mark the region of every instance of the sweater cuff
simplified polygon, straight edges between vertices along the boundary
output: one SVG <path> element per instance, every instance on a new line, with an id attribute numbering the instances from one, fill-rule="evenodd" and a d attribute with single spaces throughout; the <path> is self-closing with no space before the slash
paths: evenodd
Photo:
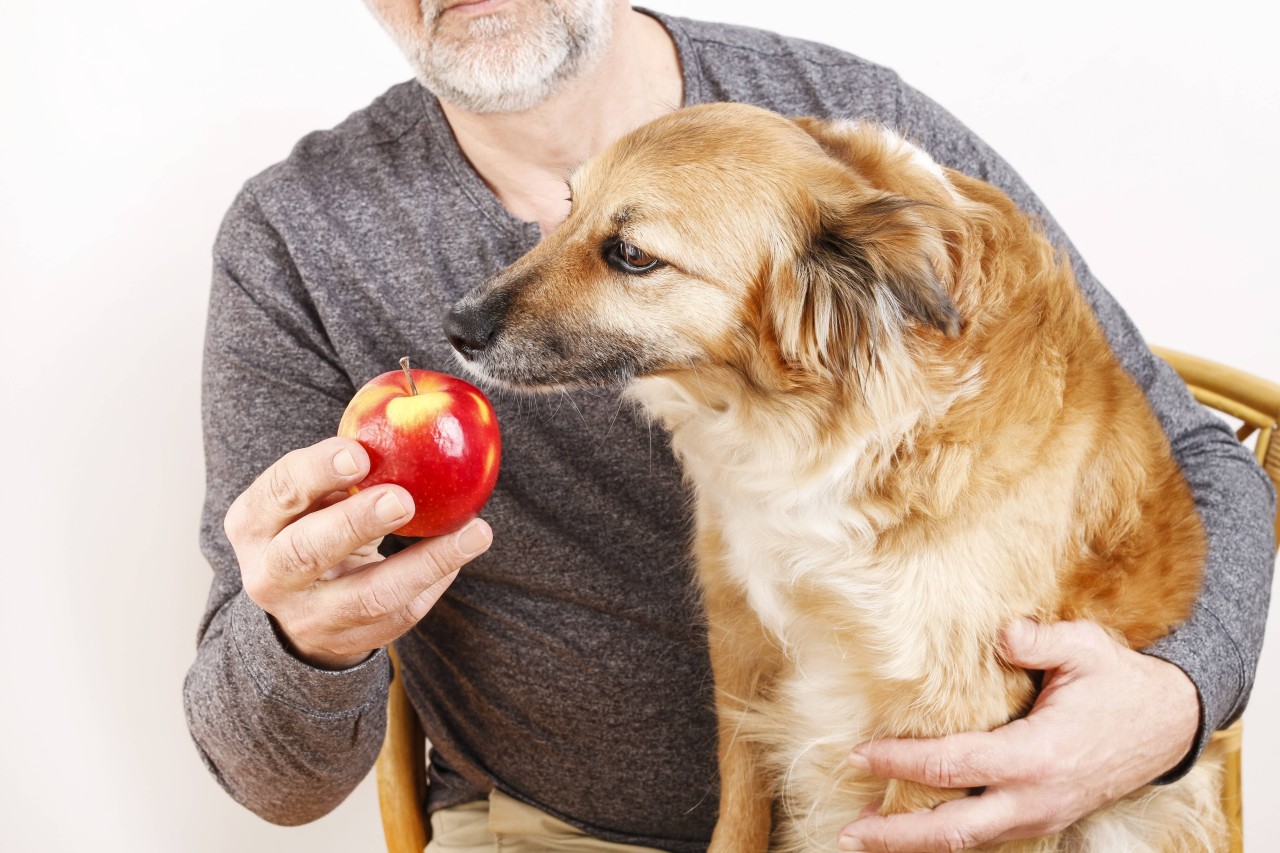
<path id="1" fill-rule="evenodd" d="M 267 614 L 241 590 L 231 604 L 231 630 L 233 641 L 241 661 L 261 695 L 313 716 L 330 717 L 346 716 L 361 713 L 373 704 L 387 702 L 391 675 L 390 659 L 384 648 L 375 651 L 368 659 L 349 669 L 334 671 L 317 668 L 298 659 L 286 647 Z"/>
<path id="2" fill-rule="evenodd" d="M 1200 726 L 1191 750 L 1182 762 L 1152 784 L 1167 784 L 1182 778 L 1198 760 L 1214 731 L 1227 726 L 1234 721 L 1243 702 L 1245 689 L 1244 660 L 1235 642 L 1211 611 L 1198 604 L 1192 617 L 1174 632 L 1143 651 L 1177 666 L 1184 671 L 1196 687 L 1200 702 Z"/>

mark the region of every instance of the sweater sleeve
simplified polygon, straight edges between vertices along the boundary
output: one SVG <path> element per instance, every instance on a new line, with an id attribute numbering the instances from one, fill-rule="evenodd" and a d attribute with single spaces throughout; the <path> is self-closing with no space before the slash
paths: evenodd
<path id="1" fill-rule="evenodd" d="M 1273 483 L 1224 422 L 1197 403 L 1172 368 L 1150 351 L 1129 317 L 1097 280 L 1051 215 L 1014 170 L 960 122 L 919 92 L 900 83 L 898 102 L 898 129 L 946 166 L 982 179 L 1002 189 L 1025 211 L 1041 221 L 1051 241 L 1067 254 L 1077 279 L 1116 355 L 1143 391 L 1162 426 L 1192 491 L 1209 542 L 1199 600 L 1189 620 L 1145 651 L 1181 667 L 1196 685 L 1201 701 L 1201 723 L 1195 746 L 1186 761 L 1162 782 L 1177 778 L 1195 762 L 1212 732 L 1231 723 L 1242 714 L 1255 676 L 1267 613 L 1274 560 L 1273 542 L 1276 495 Z"/>
<path id="2" fill-rule="evenodd" d="M 267 615 L 243 593 L 237 560 L 222 527 L 229 505 L 259 473 L 287 452 L 331 436 L 352 390 L 283 243 L 246 187 L 227 214 L 216 242 L 204 353 L 202 407 L 206 460 L 206 495 L 200 527 L 201 548 L 213 571 L 211 590 L 197 636 L 197 656 L 184 681 L 184 704 L 190 732 L 209 770 L 233 798 L 270 822 L 290 825 L 312 821 L 334 809 L 371 769 L 383 737 L 390 668 L 383 650 L 352 669 L 334 672 L 316 669 L 290 655 Z"/>

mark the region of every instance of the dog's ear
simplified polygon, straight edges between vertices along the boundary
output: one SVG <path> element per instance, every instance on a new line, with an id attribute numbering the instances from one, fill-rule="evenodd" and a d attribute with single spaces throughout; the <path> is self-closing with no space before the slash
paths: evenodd
<path id="1" fill-rule="evenodd" d="M 865 203 L 824 216 L 813 242 L 808 262 L 854 287 L 885 288 L 905 317 L 938 330 L 949 337 L 958 336 L 961 326 L 959 314 L 946 284 L 951 277 L 952 265 L 947 245 L 945 224 L 948 214 L 927 203 L 883 194 Z"/>
<path id="2" fill-rule="evenodd" d="M 962 329 L 961 317 L 947 287 L 952 268 L 944 226 L 946 214 L 927 203 L 882 193 L 862 202 L 818 211 L 815 229 L 775 288 L 775 301 L 771 308 L 778 324 L 775 331 L 783 356 L 811 369 L 863 368 L 889 336 L 900 336 L 911 323 L 955 338 Z"/>

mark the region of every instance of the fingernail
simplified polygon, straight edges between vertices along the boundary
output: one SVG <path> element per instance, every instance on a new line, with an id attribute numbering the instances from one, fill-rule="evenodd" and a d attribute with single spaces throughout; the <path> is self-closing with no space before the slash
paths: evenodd
<path id="1" fill-rule="evenodd" d="M 456 542 L 461 553 L 467 557 L 473 557 L 487 549 L 493 539 L 489 526 L 483 521 L 476 519 L 466 526 L 458 535 Z"/>
<path id="2" fill-rule="evenodd" d="M 861 850 L 861 843 L 856 836 L 850 835 L 841 835 L 838 840 L 838 846 L 840 850 L 849 851 L 857 851 Z"/>
<path id="3" fill-rule="evenodd" d="M 860 747 L 854 749 L 850 754 L 848 758 L 849 764 L 857 770 L 866 773 L 870 773 L 870 767 L 869 760 L 859 751 Z"/>
<path id="4" fill-rule="evenodd" d="M 379 520 L 387 524 L 403 517 L 407 511 L 397 494 L 393 491 L 388 491 L 378 498 L 375 504 L 375 512 Z"/>
<path id="5" fill-rule="evenodd" d="M 337 473 L 342 476 L 350 476 L 357 473 L 358 467 L 351 452 L 347 449 L 343 449 L 336 454 L 333 459 L 333 464 Z"/>

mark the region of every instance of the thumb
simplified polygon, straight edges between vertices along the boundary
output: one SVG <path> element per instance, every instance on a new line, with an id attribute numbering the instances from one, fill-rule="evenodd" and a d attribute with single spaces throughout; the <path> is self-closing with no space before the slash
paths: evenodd
<path id="1" fill-rule="evenodd" d="M 477 518 L 464 527 L 457 535 L 454 541 L 454 546 L 465 562 L 477 556 L 487 550 L 492 541 L 493 535 L 490 526 L 484 521 Z"/>
<path id="2" fill-rule="evenodd" d="M 1096 626 L 1075 622 L 1040 623 L 1029 619 L 1019 619 L 1009 625 L 1003 635 L 1006 659 L 1013 664 L 1027 669 L 1048 670 L 1068 668 L 1081 662 L 1082 655 L 1094 647 L 1097 638 L 1090 636 L 1099 630 Z"/>

